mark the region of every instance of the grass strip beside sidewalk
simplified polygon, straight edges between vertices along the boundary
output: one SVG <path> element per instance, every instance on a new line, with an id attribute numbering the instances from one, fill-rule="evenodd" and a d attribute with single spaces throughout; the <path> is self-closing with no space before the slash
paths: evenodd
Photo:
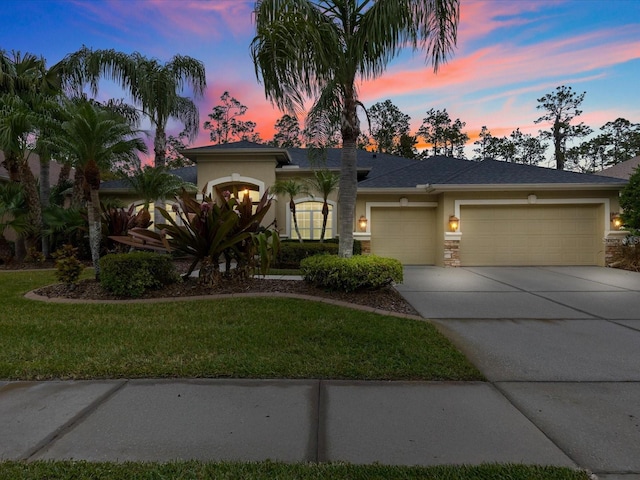
<path id="1" fill-rule="evenodd" d="M 380 465 L 355 465 L 338 463 L 328 464 L 288 464 L 272 462 L 244 463 L 207 463 L 194 461 L 169 463 L 98 463 L 58 461 L 54 462 L 8 462 L 0 463 L 0 480 L 34 480 L 38 479 L 75 480 L 99 479 L 104 480 L 147 480 L 163 478 L 180 479 L 233 479 L 254 480 L 290 479 L 305 480 L 406 480 L 414 479 L 433 480 L 498 480 L 502 479 L 517 480 L 589 480 L 588 474 L 584 471 L 567 468 L 540 466 L 512 465 L 448 466 L 424 467 L 388 466 Z"/>

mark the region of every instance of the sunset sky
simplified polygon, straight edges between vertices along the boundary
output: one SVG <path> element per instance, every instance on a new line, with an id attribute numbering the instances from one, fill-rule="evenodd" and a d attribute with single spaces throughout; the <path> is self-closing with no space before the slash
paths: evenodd
<path id="1" fill-rule="evenodd" d="M 424 62 L 424 56 L 407 51 L 393 62 L 380 79 L 359 85 L 360 99 L 367 106 L 389 99 L 412 118 L 412 131 L 417 130 L 428 108 L 447 109 L 452 119 L 461 118 L 473 142 L 482 125 L 486 125 L 494 136 L 507 135 L 518 126 L 523 132 L 536 134 L 541 127 L 533 123 L 540 115 L 536 100 L 560 85 L 572 86 L 577 92 L 586 92 L 581 120 L 595 129 L 621 116 L 640 124 L 640 0 L 461 0 L 461 15 L 457 48 L 452 58 L 435 74 Z M 205 97 L 197 101 L 202 124 L 225 90 L 249 108 L 244 119 L 255 121 L 263 139 L 272 139 L 274 122 L 282 115 L 266 101 L 263 89 L 256 79 L 248 48 L 255 31 L 252 16 L 254 0 L 3 0 L 1 11 L 0 47 L 6 51 L 18 50 L 44 56 L 50 66 L 84 45 L 93 48 L 111 48 L 128 53 L 136 51 L 164 62 L 176 54 L 187 55 L 203 61 L 206 67 L 208 88 Z M 123 97 L 123 93 L 111 85 L 103 85 L 100 98 Z M 194 145 L 208 145 L 208 133 L 203 130 Z M 181 129 L 174 125 L 172 134 Z"/>

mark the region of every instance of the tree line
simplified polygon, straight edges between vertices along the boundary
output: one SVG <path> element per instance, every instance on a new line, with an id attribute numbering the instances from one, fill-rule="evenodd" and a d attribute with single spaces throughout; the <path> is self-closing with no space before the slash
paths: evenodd
<path id="1" fill-rule="evenodd" d="M 577 94 L 571 87 L 561 86 L 537 100 L 537 108 L 543 113 L 534 123 L 548 125 L 548 129 L 539 131 L 539 135 L 525 134 L 518 127 L 507 136 L 494 136 L 486 126 L 482 126 L 478 139 L 474 143 L 472 160 L 478 161 L 486 158 L 530 165 L 538 165 L 546 159 L 547 151 L 551 145 L 556 168 L 591 173 L 622 162 L 640 154 L 640 124 L 621 118 L 605 123 L 591 139 L 585 140 L 595 130 L 576 119 L 582 114 L 581 105 L 587 92 Z M 411 118 L 388 99 L 374 104 L 366 110 L 368 128 L 358 136 L 357 148 L 396 155 L 408 158 L 422 159 L 438 155 L 466 158 L 465 147 L 471 138 L 464 130 L 466 123 L 457 118 L 453 120 L 446 109 L 428 109 L 420 127 L 412 134 L 410 130 Z M 264 141 L 256 131 L 256 122 L 240 119 L 249 109 L 226 91 L 221 98 L 222 103 L 214 108 L 203 128 L 210 130 L 210 139 L 214 144 L 245 140 L 286 148 L 303 147 L 335 147 L 340 145 L 340 137 L 336 131 L 322 137 L 300 126 L 296 117 L 286 114 L 279 118 L 274 125 L 276 132 L 272 140 Z M 419 153 L 416 147 L 420 140 L 428 147 Z"/>

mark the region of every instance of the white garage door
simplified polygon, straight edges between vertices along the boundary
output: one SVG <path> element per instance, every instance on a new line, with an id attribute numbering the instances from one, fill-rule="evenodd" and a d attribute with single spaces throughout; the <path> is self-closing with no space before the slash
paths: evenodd
<path id="1" fill-rule="evenodd" d="M 460 258 L 462 266 L 517 265 L 602 265 L 604 261 L 602 206 L 586 205 L 558 205 L 540 206 L 462 206 L 461 211 L 461 231 Z"/>
<path id="2" fill-rule="evenodd" d="M 436 243 L 435 228 L 435 208 L 373 208 L 371 212 L 371 253 L 381 256 L 395 258 L 407 265 L 431 265 L 435 263 L 435 247 Z"/>

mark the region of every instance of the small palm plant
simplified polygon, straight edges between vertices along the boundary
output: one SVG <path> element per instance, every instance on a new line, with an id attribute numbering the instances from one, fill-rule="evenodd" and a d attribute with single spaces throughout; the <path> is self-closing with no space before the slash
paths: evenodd
<path id="1" fill-rule="evenodd" d="M 298 225 L 296 210 L 296 205 L 294 199 L 297 196 L 308 192 L 306 185 L 297 179 L 290 179 L 286 180 L 277 180 L 270 190 L 273 194 L 280 195 L 289 195 L 289 207 L 291 212 L 295 231 L 301 244 L 303 241 Z"/>
<path id="2" fill-rule="evenodd" d="M 320 239 L 321 244 L 324 240 L 329 213 L 328 198 L 329 196 L 338 189 L 339 181 L 340 177 L 339 174 L 332 172 L 326 169 L 316 170 L 315 169 L 313 177 L 307 180 L 309 188 L 317 192 L 322 196 L 323 202 L 322 212 L 323 218 L 323 222 Z"/>
<path id="3" fill-rule="evenodd" d="M 144 202 L 144 209 L 148 211 L 151 202 L 155 202 L 159 200 L 163 202 L 170 198 L 173 198 L 183 190 L 193 193 L 197 193 L 197 186 L 189 182 L 185 181 L 177 175 L 173 174 L 164 167 L 145 166 L 136 168 L 130 172 L 121 171 L 120 174 L 124 180 Z"/>
<path id="4" fill-rule="evenodd" d="M 29 228 L 27 204 L 25 197 L 24 190 L 21 184 L 14 182 L 10 182 L 5 184 L 0 185 L 0 259 L 6 264 L 10 262 L 13 258 L 13 252 L 9 243 L 6 239 L 4 235 L 6 228 L 12 228 L 18 235 L 26 232 Z"/>

